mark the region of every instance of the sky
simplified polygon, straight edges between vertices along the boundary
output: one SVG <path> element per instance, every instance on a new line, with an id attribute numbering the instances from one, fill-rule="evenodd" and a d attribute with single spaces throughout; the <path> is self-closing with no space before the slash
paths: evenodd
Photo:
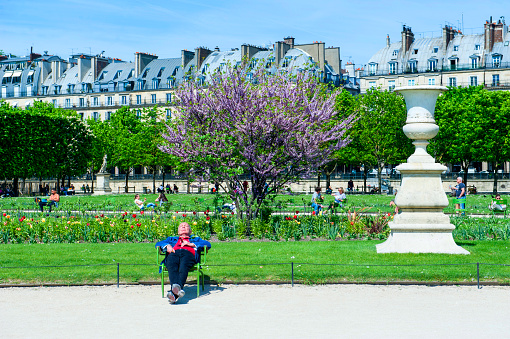
<path id="1" fill-rule="evenodd" d="M 399 41 L 403 23 L 412 28 L 416 38 L 441 36 L 441 28 L 446 24 L 462 29 L 465 34 L 483 33 L 483 24 L 492 17 L 494 22 L 504 15 L 510 25 L 510 2 L 504 0 L 424 1 L 404 0 L 392 1 L 296 0 L 292 1 L 272 0 L 249 1 L 235 0 L 163 0 L 157 1 L 107 0 L 49 0 L 45 1 L 13 0 L 0 0 L 0 50 L 19 56 L 29 54 L 32 46 L 36 53 L 48 52 L 66 59 L 73 53 L 100 54 L 103 50 L 105 56 L 133 62 L 135 51 L 155 54 L 161 58 L 181 57 L 181 50 L 193 50 L 197 47 L 219 48 L 223 50 L 238 48 L 244 43 L 259 46 L 268 46 L 289 36 L 294 37 L 297 45 L 321 40 L 327 46 L 340 47 L 342 63 L 352 62 L 361 67 L 366 64 L 372 55 L 385 46 L 387 33 L 392 42 Z"/>

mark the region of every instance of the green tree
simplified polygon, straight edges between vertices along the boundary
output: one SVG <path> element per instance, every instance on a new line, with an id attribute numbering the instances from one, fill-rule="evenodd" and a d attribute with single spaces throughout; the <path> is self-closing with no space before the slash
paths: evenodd
<path id="1" fill-rule="evenodd" d="M 358 164 L 364 166 L 364 191 L 366 188 L 366 182 L 368 171 L 372 168 L 376 168 L 378 172 L 379 188 L 382 184 L 381 173 L 386 164 L 402 163 L 413 151 L 412 143 L 404 134 L 402 128 L 405 124 L 406 116 L 405 102 L 402 96 L 392 92 L 375 89 L 369 89 L 365 95 L 358 97 L 356 102 L 345 94 L 340 96 L 337 102 L 337 110 L 344 114 L 355 114 L 357 118 L 352 127 L 348 132 L 351 142 L 347 147 L 338 151 L 338 157 L 348 164 Z"/>

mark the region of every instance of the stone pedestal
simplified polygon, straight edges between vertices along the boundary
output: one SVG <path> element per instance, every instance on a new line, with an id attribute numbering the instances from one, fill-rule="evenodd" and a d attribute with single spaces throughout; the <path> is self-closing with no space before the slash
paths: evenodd
<path id="1" fill-rule="evenodd" d="M 448 206 L 448 200 L 442 186 L 441 173 L 446 170 L 446 167 L 435 162 L 434 158 L 427 153 L 428 140 L 437 135 L 439 128 L 435 123 L 434 116 L 435 103 L 439 94 L 447 88 L 434 86 L 411 86 L 394 89 L 402 94 L 406 100 L 407 112 L 406 124 L 403 129 L 407 137 L 414 140 L 415 151 L 406 163 L 397 166 L 397 170 L 401 171 L 402 181 L 401 187 L 396 196 L 395 201 L 401 213 L 395 216 L 393 221 L 389 223 L 391 234 L 385 242 L 376 246 L 378 253 L 433 253 L 468 254 L 470 253 L 455 243 L 452 234 L 455 227 L 450 221 L 448 216 L 443 213 L 443 209 Z"/>
<path id="2" fill-rule="evenodd" d="M 109 181 L 110 174 L 108 173 L 100 173 L 96 174 L 96 187 L 94 187 L 94 195 L 100 195 L 111 194 L 112 190 L 110 186 Z"/>

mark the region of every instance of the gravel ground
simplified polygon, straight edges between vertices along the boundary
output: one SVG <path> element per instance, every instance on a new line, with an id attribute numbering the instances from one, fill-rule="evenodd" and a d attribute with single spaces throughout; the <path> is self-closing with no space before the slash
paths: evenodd
<path id="1" fill-rule="evenodd" d="M 0 338 L 173 338 L 177 337 L 226 338 L 464 338 L 510 338 L 510 287 L 485 287 L 479 290 L 475 286 L 456 287 L 341 285 L 297 286 L 281 285 L 225 285 L 221 286 L 207 286 L 204 294 L 197 298 L 195 286 L 185 287 L 187 295 L 174 305 L 161 298 L 160 286 L 48 287 L 0 288 Z"/>

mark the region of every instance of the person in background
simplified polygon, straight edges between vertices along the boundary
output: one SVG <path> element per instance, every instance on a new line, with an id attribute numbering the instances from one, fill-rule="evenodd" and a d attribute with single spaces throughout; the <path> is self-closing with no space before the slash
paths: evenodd
<path id="1" fill-rule="evenodd" d="M 174 193 L 178 193 L 179 191 L 179 190 L 176 184 L 175 183 L 173 187 Z"/>
<path id="2" fill-rule="evenodd" d="M 315 213 L 315 215 L 318 215 L 320 211 L 321 211 L 323 207 L 321 204 L 322 202 L 321 189 L 320 187 L 316 187 L 315 192 L 312 196 L 311 202 L 312 204 L 312 208 L 314 209 Z"/>
<path id="3" fill-rule="evenodd" d="M 44 201 L 40 200 L 39 203 L 40 209 L 42 213 L 43 211 L 43 206 L 48 206 L 49 208 L 49 212 L 51 212 L 51 207 L 53 206 L 58 207 L 58 202 L 60 201 L 60 197 L 56 190 L 52 188 L 51 193 L 51 194 L 49 198 L 49 201 Z"/>
<path id="4" fill-rule="evenodd" d="M 461 177 L 457 177 L 457 181 L 456 179 L 457 184 L 454 188 L 455 192 L 455 195 L 457 199 L 466 199 L 466 187 Z M 462 209 L 463 211 L 465 208 L 465 203 L 457 203 L 456 206 L 456 210 Z M 464 215 L 464 212 L 461 213 Z"/>
<path id="5" fill-rule="evenodd" d="M 135 194 L 134 202 L 141 211 L 145 209 L 144 203 L 146 202 L 146 198 L 144 198 L 143 203 L 140 199 L 140 198 L 139 194 Z M 146 207 L 152 207 L 153 209 L 157 206 L 153 203 L 148 203 Z"/>
<path id="6" fill-rule="evenodd" d="M 162 190 L 159 195 L 156 199 L 156 200 L 154 201 L 159 202 L 159 206 L 161 207 L 165 202 L 168 202 L 168 200 L 164 192 Z"/>
<path id="7" fill-rule="evenodd" d="M 501 195 L 497 193 L 494 199 L 489 206 L 489 209 L 492 210 L 497 211 L 501 211 L 501 212 L 505 211 L 507 206 L 498 200 L 501 200 Z"/>

